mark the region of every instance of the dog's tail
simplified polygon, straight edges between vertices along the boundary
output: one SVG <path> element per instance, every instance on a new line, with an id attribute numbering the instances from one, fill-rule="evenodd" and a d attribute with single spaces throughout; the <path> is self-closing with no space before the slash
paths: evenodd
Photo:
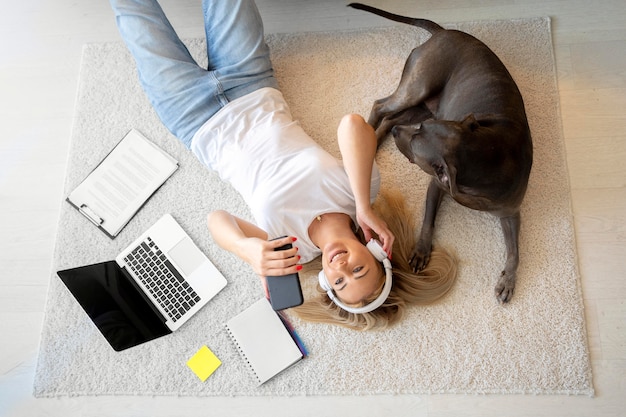
<path id="1" fill-rule="evenodd" d="M 394 21 L 422 28 L 433 34 L 445 29 L 436 23 L 426 19 L 413 18 L 402 16 L 387 12 L 383 10 L 359 3 L 351 3 L 347 6 L 357 9 L 366 11 Z"/>

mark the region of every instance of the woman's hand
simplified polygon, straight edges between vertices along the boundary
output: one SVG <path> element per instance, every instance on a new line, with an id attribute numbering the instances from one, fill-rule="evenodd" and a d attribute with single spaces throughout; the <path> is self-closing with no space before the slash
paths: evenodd
<path id="1" fill-rule="evenodd" d="M 259 276 L 264 290 L 265 295 L 269 300 L 269 293 L 266 280 L 266 276 L 281 276 L 296 272 L 302 269 L 302 265 L 298 264 L 300 257 L 297 253 L 298 249 L 295 245 L 288 249 L 278 251 L 274 249 L 296 241 L 295 237 L 289 237 L 268 241 L 253 237 L 247 237 L 236 242 L 236 248 L 235 253 L 252 267 L 255 273 Z"/>
<path id="2" fill-rule="evenodd" d="M 391 260 L 393 244 L 395 237 L 389 229 L 385 221 L 375 214 L 371 208 L 368 210 L 357 211 L 357 222 L 363 231 L 365 240 L 368 241 L 375 237 L 374 233 L 378 236 L 378 240 L 382 243 L 383 249 L 387 254 L 387 255 Z"/>
<path id="3" fill-rule="evenodd" d="M 295 245 L 290 249 L 282 251 L 275 251 L 274 249 L 296 241 L 296 237 L 289 237 L 268 241 L 267 233 L 258 227 L 223 210 L 217 210 L 207 215 L 207 222 L 209 230 L 214 239 L 219 246 L 234 254 L 249 264 L 260 278 L 267 296 L 267 290 L 265 276 L 281 276 L 299 271 L 303 267 L 298 264 L 300 257 L 297 253 L 298 249 Z"/>
<path id="4" fill-rule="evenodd" d="M 235 254 L 248 263 L 253 269 L 256 274 L 263 277 L 268 276 L 281 276 L 296 272 L 303 268 L 298 264 L 300 257 L 297 253 L 298 249 L 295 245 L 290 249 L 278 251 L 274 249 L 296 241 L 296 237 L 287 237 L 269 241 L 254 237 L 246 237 L 238 240 L 235 244 Z"/>

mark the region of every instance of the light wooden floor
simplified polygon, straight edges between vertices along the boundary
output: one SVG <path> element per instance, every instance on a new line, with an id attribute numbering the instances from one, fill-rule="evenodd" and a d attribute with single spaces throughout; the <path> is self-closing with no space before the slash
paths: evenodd
<path id="1" fill-rule="evenodd" d="M 63 188 L 67 151 L 71 132 L 81 50 L 83 43 L 120 40 L 107 1 L 34 0 L 5 2 L 0 19 L 0 165 L 0 416 L 77 415 L 127 416 L 256 415 L 289 416 L 303 415 L 418 416 L 626 416 L 626 195 L 626 3 L 622 0 L 369 0 L 369 3 L 398 13 L 430 18 L 441 23 L 469 20 L 546 16 L 552 16 L 564 132 L 566 141 L 582 279 L 592 359 L 596 398 L 557 396 L 467 396 L 459 395 L 310 398 L 168 398 L 120 397 L 33 399 L 31 392 L 59 209 L 64 200 Z M 383 25 L 382 19 L 348 10 L 341 0 L 257 0 L 268 32 L 330 30 Z M 169 0 L 162 3 L 182 37 L 203 37 L 199 0 Z"/>

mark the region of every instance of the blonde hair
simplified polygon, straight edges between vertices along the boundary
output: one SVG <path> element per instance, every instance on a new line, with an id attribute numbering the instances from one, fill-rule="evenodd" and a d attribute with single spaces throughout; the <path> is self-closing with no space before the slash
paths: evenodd
<path id="1" fill-rule="evenodd" d="M 378 199 L 373 207 L 385 221 L 395 237 L 392 260 L 393 274 L 393 286 L 389 296 L 383 305 L 370 313 L 360 314 L 350 313 L 335 305 L 318 284 L 318 295 L 293 310 L 301 319 L 311 322 L 335 324 L 357 330 L 383 329 L 400 321 L 409 305 L 426 305 L 435 302 L 448 293 L 456 279 L 457 267 L 455 258 L 447 251 L 440 249 L 433 250 L 426 268 L 421 271 L 414 273 L 409 263 L 416 240 L 413 216 L 407 209 L 403 196 L 397 191 L 386 191 Z M 364 300 L 362 304 L 367 304 L 377 297 L 375 293 L 369 300 Z"/>

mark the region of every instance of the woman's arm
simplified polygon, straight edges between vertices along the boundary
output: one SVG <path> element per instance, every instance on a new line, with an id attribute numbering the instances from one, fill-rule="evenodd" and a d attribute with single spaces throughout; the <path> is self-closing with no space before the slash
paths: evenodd
<path id="1" fill-rule="evenodd" d="M 374 129 L 358 114 L 350 114 L 343 117 L 338 128 L 338 142 L 344 165 L 355 199 L 357 220 L 363 230 L 366 240 L 371 239 L 373 230 L 381 241 L 384 250 L 390 255 L 394 239 L 393 235 L 388 228 L 385 222 L 376 215 L 371 208 L 370 197 L 372 169 L 377 146 L 377 141 Z"/>
<path id="2" fill-rule="evenodd" d="M 208 214 L 207 219 L 208 228 L 214 240 L 220 247 L 233 253 L 252 266 L 255 273 L 263 278 L 269 275 L 280 276 L 296 272 L 303 267 L 297 264 L 300 258 L 297 254 L 297 247 L 283 251 L 274 251 L 274 249 L 297 240 L 293 237 L 289 237 L 268 241 L 267 233 L 255 225 L 237 217 L 223 210 L 217 210 Z"/>

